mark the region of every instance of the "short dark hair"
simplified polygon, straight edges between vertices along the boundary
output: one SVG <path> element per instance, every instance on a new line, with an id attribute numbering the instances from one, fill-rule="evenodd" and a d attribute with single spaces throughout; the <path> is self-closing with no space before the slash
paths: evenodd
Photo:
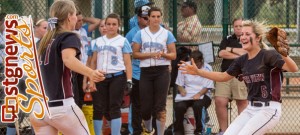
<path id="1" fill-rule="evenodd" d="M 189 7 L 193 9 L 196 14 L 197 8 L 197 6 L 195 2 L 191 0 L 188 0 L 182 4 L 182 7 Z"/>
<path id="2" fill-rule="evenodd" d="M 121 20 L 119 15 L 115 13 L 112 13 L 108 15 L 105 20 L 105 25 L 107 21 L 107 19 L 111 18 L 119 20 L 118 21 L 119 27 L 121 24 Z"/>
<path id="3" fill-rule="evenodd" d="M 161 17 L 163 15 L 161 9 L 157 7 L 152 7 L 148 12 L 148 16 L 152 15 L 151 14 L 151 12 L 155 11 L 159 11 L 161 13 Z"/>
<path id="4" fill-rule="evenodd" d="M 203 53 L 201 51 L 197 50 L 193 51 L 191 54 L 191 58 L 193 58 L 195 62 L 195 63 L 200 62 L 201 62 L 202 66 L 204 62 L 204 60 Z"/>
<path id="5" fill-rule="evenodd" d="M 239 20 L 243 20 L 244 19 L 240 17 L 238 18 L 234 18 L 233 22 L 232 20 L 232 25 L 234 25 L 234 22 Z"/>
<path id="6" fill-rule="evenodd" d="M 181 46 L 183 47 L 180 47 L 176 50 L 177 54 L 177 59 L 180 60 L 185 61 L 189 61 L 190 59 L 191 50 L 188 48 Z"/>

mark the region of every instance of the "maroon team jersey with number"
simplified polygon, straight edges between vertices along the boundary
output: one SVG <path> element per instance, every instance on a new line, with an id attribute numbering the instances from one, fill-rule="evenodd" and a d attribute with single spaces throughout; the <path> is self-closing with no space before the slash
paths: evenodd
<path id="1" fill-rule="evenodd" d="M 246 85 L 248 90 L 248 100 L 252 101 L 252 100 L 265 102 L 270 101 L 276 101 L 281 102 L 281 93 L 280 93 L 283 76 L 282 73 L 282 67 L 284 63 L 285 63 L 280 54 L 277 53 L 276 50 L 267 50 L 263 49 L 253 58 L 248 60 L 248 54 L 243 55 L 234 61 L 226 72 L 230 75 L 235 76 L 242 74 L 242 78 Z"/>
<path id="2" fill-rule="evenodd" d="M 49 98 L 50 101 L 53 100 L 65 99 L 71 97 L 73 97 L 72 84 L 72 71 L 64 65 L 64 64 L 62 60 L 62 50 L 69 48 L 74 48 L 76 51 L 76 57 L 79 58 L 81 45 L 80 41 L 78 37 L 75 33 L 67 32 L 59 34 L 49 43 L 49 44 L 45 51 L 42 55 L 40 60 L 41 60 L 40 66 L 43 79 L 44 89 L 45 87 L 46 94 Z"/>

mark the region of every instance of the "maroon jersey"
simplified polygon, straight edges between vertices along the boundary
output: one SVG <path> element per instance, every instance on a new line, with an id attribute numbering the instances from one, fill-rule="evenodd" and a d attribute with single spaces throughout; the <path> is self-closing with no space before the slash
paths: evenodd
<path id="1" fill-rule="evenodd" d="M 267 101 L 276 101 L 281 102 L 281 93 L 280 93 L 283 76 L 282 73 L 282 67 L 284 63 L 285 63 L 280 54 L 275 51 L 277 50 L 267 50 L 263 49 L 253 58 L 248 60 L 248 54 L 243 55 L 235 60 L 230 66 L 226 72 L 230 75 L 235 76 L 242 74 L 243 78 L 248 90 L 248 100 L 253 100 L 266 102 Z"/>
<path id="2" fill-rule="evenodd" d="M 40 61 L 41 60 L 40 66 L 43 79 L 44 89 L 45 87 L 46 94 L 49 98 L 50 101 L 53 100 L 65 99 L 71 97 L 73 97 L 72 84 L 72 73 L 70 69 L 64 65 L 63 61 L 62 60 L 62 50 L 69 48 L 73 48 L 76 49 L 76 57 L 79 58 L 81 45 L 80 41 L 78 37 L 75 33 L 67 32 L 64 33 L 58 34 L 49 44 L 45 51 L 46 52 L 42 54 Z"/>

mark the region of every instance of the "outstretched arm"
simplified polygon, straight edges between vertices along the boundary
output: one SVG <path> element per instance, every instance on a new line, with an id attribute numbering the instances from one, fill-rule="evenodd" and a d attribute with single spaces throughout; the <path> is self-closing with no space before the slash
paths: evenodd
<path id="1" fill-rule="evenodd" d="M 182 70 L 182 73 L 185 74 L 198 75 L 205 78 L 216 81 L 220 82 L 224 82 L 229 80 L 233 78 L 234 76 L 229 75 L 227 72 L 213 72 L 207 71 L 200 69 L 198 69 L 193 59 L 191 59 L 192 65 L 187 63 L 183 61 L 180 62 L 182 63 L 178 65 L 180 66 L 179 70 Z"/>
<path id="2" fill-rule="evenodd" d="M 88 76 L 92 81 L 97 82 L 101 81 L 105 79 L 103 74 L 104 73 L 98 70 L 93 70 L 90 68 L 86 66 L 82 63 L 75 57 L 76 55 L 76 50 L 73 48 L 68 48 L 63 50 L 62 51 L 62 58 L 64 65 L 73 71 L 74 71 L 81 74 L 85 76 Z"/>

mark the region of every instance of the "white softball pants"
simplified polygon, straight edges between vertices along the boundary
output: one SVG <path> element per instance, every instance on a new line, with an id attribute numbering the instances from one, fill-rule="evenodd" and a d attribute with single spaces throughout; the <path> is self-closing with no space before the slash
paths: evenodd
<path id="1" fill-rule="evenodd" d="M 250 102 L 249 103 L 245 110 L 233 121 L 225 132 L 224 135 L 262 135 L 268 131 L 269 130 L 276 126 L 277 122 L 278 123 L 281 116 L 281 103 L 273 101 L 270 101 L 270 105 L 269 106 L 265 106 L 259 107 L 252 106 Z"/>
<path id="2" fill-rule="evenodd" d="M 89 129 L 84 115 L 80 108 L 76 105 L 73 98 L 63 99 L 63 104 L 62 106 L 50 107 L 49 108 L 51 114 L 50 118 L 45 108 L 44 112 L 45 110 L 45 117 L 42 119 L 38 119 L 32 114 L 30 114 L 30 121 L 34 129 L 36 135 L 57 135 L 59 130 L 62 134 L 67 135 L 90 135 Z M 40 107 L 39 104 L 35 104 L 34 109 L 32 109 L 38 113 L 42 112 Z"/>

